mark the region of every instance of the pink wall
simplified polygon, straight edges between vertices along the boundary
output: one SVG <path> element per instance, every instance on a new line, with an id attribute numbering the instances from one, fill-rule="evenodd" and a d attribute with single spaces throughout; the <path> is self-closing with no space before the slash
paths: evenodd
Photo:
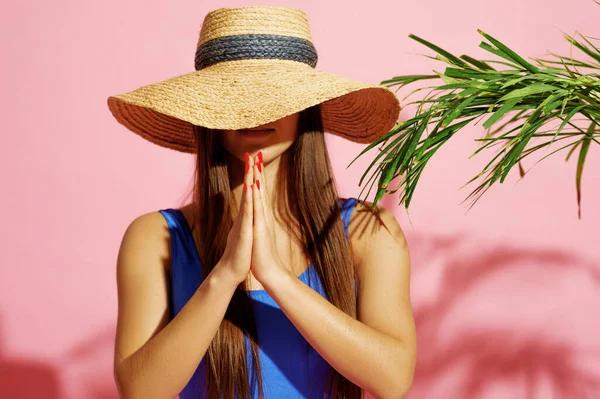
<path id="1" fill-rule="evenodd" d="M 3 137 L 0 177 L 3 188 L 0 203 L 4 213 L 0 229 L 0 393 L 1 397 L 94 398 L 116 397 L 111 367 L 116 306 L 115 263 L 120 238 L 129 222 L 141 213 L 181 204 L 192 175 L 192 157 L 153 146 L 116 124 L 106 106 L 106 96 L 193 70 L 193 52 L 202 16 L 212 8 L 252 4 L 238 1 L 205 2 L 109 1 L 11 2 L 3 7 L 1 28 Z M 469 213 L 461 202 L 474 187 L 458 190 L 489 159 L 489 154 L 468 161 L 480 129 L 465 131 L 437 155 L 423 175 L 408 216 L 391 197 L 384 204 L 395 211 L 410 241 L 413 260 L 413 298 L 419 334 L 419 364 L 410 398 L 584 398 L 583 388 L 600 390 L 599 340 L 600 332 L 600 260 L 598 236 L 600 188 L 598 147 L 591 148 L 583 179 L 583 220 L 577 220 L 574 183 L 575 163 L 558 156 L 537 165 L 519 185 L 514 172 L 506 184 L 493 188 Z M 480 55 L 477 27 L 489 32 L 526 56 L 542 56 L 546 50 L 568 53 L 559 29 L 599 36 L 600 7 L 591 0 L 560 1 L 410 1 L 399 2 L 297 1 L 259 3 L 297 6 L 307 11 L 320 59 L 317 67 L 374 83 L 395 75 L 426 72 L 441 65 L 415 54 L 427 51 L 406 36 L 413 32 L 453 51 Z M 331 138 L 337 149 L 332 155 L 342 196 L 357 196 L 357 181 L 369 159 L 344 169 L 362 147 Z"/>

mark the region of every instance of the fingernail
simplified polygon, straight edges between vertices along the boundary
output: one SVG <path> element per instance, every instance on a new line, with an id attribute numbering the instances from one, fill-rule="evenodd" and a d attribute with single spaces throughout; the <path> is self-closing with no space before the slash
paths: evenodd
<path id="1" fill-rule="evenodd" d="M 246 162 L 245 167 L 245 173 L 247 173 L 249 169 L 249 164 L 250 163 Z"/>
<path id="2" fill-rule="evenodd" d="M 260 189 L 260 184 L 259 180 L 256 180 L 257 189 L 261 190 Z"/>
<path id="3" fill-rule="evenodd" d="M 249 158 L 250 156 L 248 152 L 246 152 L 245 155 L 245 162 L 247 163 L 249 162 Z"/>
<path id="4" fill-rule="evenodd" d="M 262 172 L 262 164 L 260 161 L 257 165 L 259 172 Z"/>
<path id="5" fill-rule="evenodd" d="M 260 163 L 263 163 L 263 158 L 262 151 L 259 151 L 258 154 L 258 158 Z"/>
<path id="6" fill-rule="evenodd" d="M 246 192 L 247 190 L 247 184 L 245 181 L 244 184 L 243 191 Z"/>

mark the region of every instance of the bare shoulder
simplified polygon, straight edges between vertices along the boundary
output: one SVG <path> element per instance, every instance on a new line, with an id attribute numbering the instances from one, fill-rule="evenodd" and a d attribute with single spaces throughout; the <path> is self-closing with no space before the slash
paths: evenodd
<path id="1" fill-rule="evenodd" d="M 142 214 L 133 219 L 127 227 L 124 233 L 119 251 L 119 257 L 137 256 L 137 254 L 144 253 L 148 255 L 166 259 L 170 257 L 170 232 L 166 221 L 163 215 L 157 211 Z M 164 262 L 166 267 L 171 262 Z"/>
<path id="2" fill-rule="evenodd" d="M 357 201 L 355 208 L 352 212 L 348 229 L 350 241 L 357 259 L 361 264 L 360 260 L 366 256 L 369 249 L 376 251 L 388 249 L 397 251 L 408 250 L 408 244 L 404 232 L 393 213 L 380 205 L 373 207 L 373 203 L 369 201 Z"/>
<path id="3" fill-rule="evenodd" d="M 161 213 L 157 211 L 152 212 L 144 213 L 134 218 L 129 224 L 125 232 L 127 236 L 127 234 L 132 232 L 137 233 L 143 233 L 146 235 L 151 234 L 149 235 L 165 234 L 165 228 L 168 233 L 168 226 L 166 221 L 164 217 Z"/>

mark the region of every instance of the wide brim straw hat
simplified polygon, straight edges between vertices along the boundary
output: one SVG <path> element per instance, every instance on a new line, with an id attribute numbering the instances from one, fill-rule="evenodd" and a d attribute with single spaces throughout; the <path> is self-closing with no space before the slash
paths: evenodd
<path id="1" fill-rule="evenodd" d="M 312 41 L 307 15 L 297 8 L 278 6 L 249 6 L 236 8 L 220 8 L 207 13 L 202 24 L 195 54 L 195 71 L 141 87 L 129 92 L 110 96 L 107 101 L 110 111 L 120 124 L 152 143 L 182 152 L 192 153 L 196 152 L 193 125 L 214 129 L 235 130 L 260 126 L 320 103 L 324 131 L 358 143 L 369 143 L 390 131 L 398 120 L 401 105 L 395 94 L 386 87 L 356 80 L 336 74 L 316 69 L 317 53 Z"/>

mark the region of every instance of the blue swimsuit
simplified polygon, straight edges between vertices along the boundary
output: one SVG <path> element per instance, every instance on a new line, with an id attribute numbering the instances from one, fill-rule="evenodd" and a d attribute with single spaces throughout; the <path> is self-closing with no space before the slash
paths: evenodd
<path id="1" fill-rule="evenodd" d="M 259 359 L 262 371 L 263 387 L 266 399 L 285 398 L 323 398 L 330 366 L 299 332 L 268 293 L 264 290 L 248 290 L 254 308 L 258 340 Z M 204 273 L 190 228 L 182 212 L 177 209 L 169 208 L 159 210 L 168 223 L 171 240 L 171 319 L 178 313 L 191 297 L 204 279 Z M 194 399 L 203 397 L 205 384 L 205 362 L 203 358 L 193 376 L 180 394 L 180 399 Z M 298 278 L 326 298 L 320 278 L 311 264 Z M 346 237 L 348 237 L 348 227 L 351 213 L 356 203 L 356 198 L 349 197 L 339 199 L 342 210 L 341 217 Z M 251 375 L 251 356 L 249 339 L 245 336 L 246 340 L 248 375 Z M 258 399 L 258 387 L 255 385 L 252 397 Z"/>

